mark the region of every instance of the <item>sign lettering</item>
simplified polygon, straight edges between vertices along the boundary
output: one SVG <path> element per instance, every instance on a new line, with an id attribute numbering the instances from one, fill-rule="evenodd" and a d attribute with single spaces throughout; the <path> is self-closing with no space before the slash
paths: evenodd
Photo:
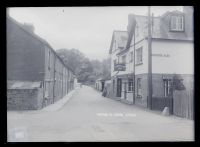
<path id="1" fill-rule="evenodd" d="M 168 54 L 152 54 L 152 56 L 161 57 L 170 57 L 170 55 Z"/>

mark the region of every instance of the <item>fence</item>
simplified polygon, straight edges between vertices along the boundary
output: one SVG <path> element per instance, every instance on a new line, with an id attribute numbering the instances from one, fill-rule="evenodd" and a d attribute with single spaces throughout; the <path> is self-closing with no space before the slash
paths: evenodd
<path id="1" fill-rule="evenodd" d="M 194 105 L 193 101 L 194 103 L 193 91 L 191 90 L 185 90 L 183 91 L 175 91 L 173 96 L 174 98 L 174 99 L 173 103 L 174 107 L 173 111 L 174 115 L 187 118 L 190 119 L 194 119 Z"/>
<path id="2" fill-rule="evenodd" d="M 164 111 L 162 110 L 166 107 L 169 107 L 170 114 L 174 113 L 173 112 L 173 98 L 171 97 L 152 97 L 152 108 L 153 110 L 157 110 Z"/>

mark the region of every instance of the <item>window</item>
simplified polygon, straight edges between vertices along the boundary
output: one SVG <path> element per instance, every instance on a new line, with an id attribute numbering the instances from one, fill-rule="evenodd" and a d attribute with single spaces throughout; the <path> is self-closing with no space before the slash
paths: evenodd
<path id="1" fill-rule="evenodd" d="M 128 82 L 128 91 L 133 91 L 133 79 L 129 79 Z"/>
<path id="2" fill-rule="evenodd" d="M 113 60 L 114 65 L 118 64 L 117 63 L 117 60 L 115 60 L 117 59 Z"/>
<path id="3" fill-rule="evenodd" d="M 140 48 L 136 50 L 136 64 L 142 64 L 142 47 L 140 47 Z"/>
<path id="4" fill-rule="evenodd" d="M 113 60 L 114 68 L 115 71 L 115 65 L 117 64 L 117 60 L 115 60 L 117 59 Z"/>
<path id="5" fill-rule="evenodd" d="M 184 29 L 184 17 L 181 15 L 175 15 L 171 16 L 170 30 L 171 29 L 173 31 L 183 31 Z"/>
<path id="6" fill-rule="evenodd" d="M 125 64 L 126 64 L 126 55 L 122 56 L 122 63 Z"/>
<path id="7" fill-rule="evenodd" d="M 166 79 L 162 80 L 164 81 L 164 97 L 167 97 L 171 96 L 172 92 L 172 80 L 170 79 Z"/>
<path id="8" fill-rule="evenodd" d="M 141 91 L 141 87 L 142 89 L 141 84 L 141 78 L 137 78 L 137 97 L 142 97 L 141 94 L 142 96 Z"/>
<path id="9" fill-rule="evenodd" d="M 134 51 L 130 52 L 130 58 L 129 62 L 132 62 L 133 60 L 133 52 Z"/>

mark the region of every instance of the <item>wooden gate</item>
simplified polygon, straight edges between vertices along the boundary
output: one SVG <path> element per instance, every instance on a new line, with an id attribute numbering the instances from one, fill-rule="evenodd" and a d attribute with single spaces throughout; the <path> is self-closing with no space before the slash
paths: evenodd
<path id="1" fill-rule="evenodd" d="M 183 90 L 181 91 L 174 91 L 173 98 L 174 98 L 173 101 L 173 114 L 180 117 L 184 117 L 190 119 L 194 119 L 194 98 L 193 91 L 191 90 Z"/>
<path id="2" fill-rule="evenodd" d="M 173 112 L 173 98 L 171 97 L 152 97 L 152 110 L 158 110 L 163 111 L 165 107 L 169 107 L 170 114 L 174 113 Z"/>

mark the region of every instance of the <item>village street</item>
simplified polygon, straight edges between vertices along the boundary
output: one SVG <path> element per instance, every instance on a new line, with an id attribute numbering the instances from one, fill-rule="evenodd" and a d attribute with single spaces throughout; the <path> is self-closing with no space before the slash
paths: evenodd
<path id="1" fill-rule="evenodd" d="M 193 141 L 193 121 L 186 119 L 173 116 L 164 116 L 160 113 L 146 110 L 133 105 L 130 105 L 119 102 L 109 98 L 102 97 L 101 93 L 92 88 L 84 85 L 82 88 L 76 90 L 72 97 L 69 100 L 61 109 L 54 111 L 44 111 L 40 110 L 32 111 L 8 111 L 8 142 L 25 141 L 33 142 L 48 141 L 70 142 L 83 141 Z"/>

